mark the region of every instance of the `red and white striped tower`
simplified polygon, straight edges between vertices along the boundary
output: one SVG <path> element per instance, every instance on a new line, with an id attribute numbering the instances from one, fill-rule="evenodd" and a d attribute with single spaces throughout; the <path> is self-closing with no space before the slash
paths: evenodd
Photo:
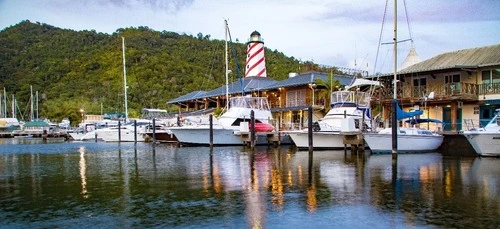
<path id="1" fill-rule="evenodd" d="M 247 55 L 246 64 L 245 77 L 252 76 L 267 77 L 266 70 L 264 51 L 264 43 L 259 32 L 255 31 L 251 33 L 251 34 L 249 39 L 247 43 Z"/>

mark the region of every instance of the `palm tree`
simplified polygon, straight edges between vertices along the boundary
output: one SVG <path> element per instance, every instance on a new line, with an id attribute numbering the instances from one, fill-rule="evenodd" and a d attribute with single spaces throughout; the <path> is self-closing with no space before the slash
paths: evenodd
<path id="1" fill-rule="evenodd" d="M 315 82 L 318 92 L 316 95 L 319 99 L 325 101 L 325 113 L 329 111 L 330 107 L 331 106 L 327 105 L 331 103 L 331 93 L 334 91 L 338 90 L 342 90 L 342 86 L 338 80 L 334 79 L 333 78 L 333 73 L 330 73 L 330 76 L 327 81 L 322 80 L 324 79 L 319 78 L 315 78 Z"/>

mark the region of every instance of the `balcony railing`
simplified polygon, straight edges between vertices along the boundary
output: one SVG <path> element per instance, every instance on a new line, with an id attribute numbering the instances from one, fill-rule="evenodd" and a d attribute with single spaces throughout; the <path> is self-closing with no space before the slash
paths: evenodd
<path id="1" fill-rule="evenodd" d="M 397 97 L 401 99 L 420 99 L 428 96 L 430 92 L 434 92 L 434 97 L 442 99 L 461 98 L 478 99 L 480 95 L 500 94 L 500 83 L 479 84 L 465 83 L 449 83 L 447 84 L 443 84 L 420 86 L 408 86 L 398 87 L 397 93 Z M 393 91 L 392 87 L 386 87 L 374 94 L 371 99 L 389 99 L 393 97 Z"/>

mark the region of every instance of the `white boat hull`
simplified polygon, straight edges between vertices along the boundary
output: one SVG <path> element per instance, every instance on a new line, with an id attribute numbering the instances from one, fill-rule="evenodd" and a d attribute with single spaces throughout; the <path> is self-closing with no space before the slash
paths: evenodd
<path id="1" fill-rule="evenodd" d="M 118 141 L 125 142 L 132 142 L 136 141 L 139 142 L 143 142 L 145 141 L 144 134 L 140 132 L 137 132 L 134 136 L 134 131 L 132 130 L 122 129 L 120 132 L 120 139 L 119 136 L 117 128 L 112 130 L 107 130 L 99 131 L 97 136 L 106 142 L 120 142 Z"/>
<path id="2" fill-rule="evenodd" d="M 191 127 L 171 128 L 170 130 L 181 144 L 188 145 L 210 145 L 210 129 L 202 126 L 195 126 Z M 240 135 L 236 134 L 235 130 L 231 129 L 219 128 L 213 128 L 213 145 L 225 146 L 236 145 L 245 145 Z M 269 144 L 266 136 L 257 134 L 257 140 L 256 145 L 265 145 Z M 290 143 L 289 136 L 281 136 L 281 143 L 285 144 Z"/>
<path id="3" fill-rule="evenodd" d="M 443 141 L 443 135 L 398 135 L 397 142 L 397 148 L 398 152 L 420 152 L 433 151 L 437 150 Z M 368 146 L 372 152 L 392 152 L 392 134 L 368 133 L 364 133 L 364 139 Z"/>
<path id="4" fill-rule="evenodd" d="M 338 132 L 313 132 L 313 149 L 343 149 L 345 146 L 343 142 L 343 136 Z M 298 148 L 309 148 L 309 143 L 308 132 L 302 131 L 295 132 L 289 132 L 287 133 Z"/>
<path id="5" fill-rule="evenodd" d="M 101 138 L 97 137 L 96 136 L 96 132 L 94 131 L 89 131 L 91 132 L 83 133 L 70 133 L 70 136 L 74 139 L 72 140 L 79 141 L 93 141 L 97 139 L 98 140 L 102 140 Z"/>
<path id="6" fill-rule="evenodd" d="M 500 133 L 475 132 L 473 131 L 465 131 L 464 135 L 467 139 L 476 152 L 481 156 L 489 156 L 500 157 Z"/>

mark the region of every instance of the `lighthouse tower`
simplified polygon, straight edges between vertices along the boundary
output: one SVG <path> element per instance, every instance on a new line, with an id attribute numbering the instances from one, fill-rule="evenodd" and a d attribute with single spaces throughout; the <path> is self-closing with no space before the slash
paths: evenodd
<path id="1" fill-rule="evenodd" d="M 264 43 L 260 33 L 254 30 L 251 34 L 249 39 L 247 43 L 247 53 L 246 64 L 245 77 L 252 76 L 267 77 L 266 70 L 264 51 Z"/>

